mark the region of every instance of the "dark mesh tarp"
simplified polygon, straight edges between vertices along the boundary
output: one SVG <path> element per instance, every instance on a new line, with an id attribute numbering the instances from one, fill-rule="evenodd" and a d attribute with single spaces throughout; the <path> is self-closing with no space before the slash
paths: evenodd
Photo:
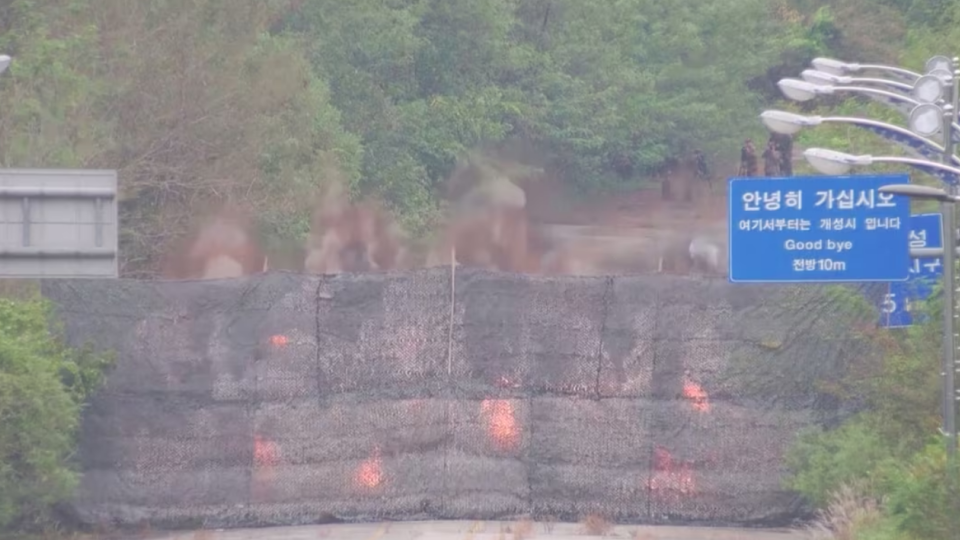
<path id="1" fill-rule="evenodd" d="M 822 406 L 803 384 L 833 370 L 852 349 L 820 288 L 771 288 L 667 276 L 554 278 L 458 271 L 452 296 L 450 270 L 436 269 L 403 274 L 316 276 L 273 273 L 247 279 L 203 282 L 47 281 L 43 293 L 57 305 L 69 342 L 117 351 L 117 364 L 85 416 L 80 452 L 84 473 L 75 508 L 83 521 L 129 524 L 149 521 L 162 526 L 300 524 L 335 519 L 489 519 L 520 515 L 572 519 L 596 512 L 620 521 L 752 524 L 786 522 L 803 510 L 798 497 L 782 489 L 782 454 L 799 429 L 812 423 Z"/>

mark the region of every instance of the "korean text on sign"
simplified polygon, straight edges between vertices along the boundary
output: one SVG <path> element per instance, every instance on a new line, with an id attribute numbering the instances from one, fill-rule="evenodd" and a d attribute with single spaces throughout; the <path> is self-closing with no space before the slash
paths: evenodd
<path id="1" fill-rule="evenodd" d="M 821 190 L 815 192 L 816 199 L 814 206 L 828 209 L 851 210 L 862 207 L 871 208 L 894 207 L 893 194 L 880 193 L 875 190 L 851 190 Z M 776 211 L 782 208 L 791 208 L 802 211 L 804 202 L 802 190 L 784 192 L 778 191 L 762 193 L 758 191 L 745 193 L 742 197 L 743 207 L 745 211 Z"/>
<path id="2" fill-rule="evenodd" d="M 908 235 L 910 228 L 909 200 L 880 191 L 883 186 L 908 182 L 910 177 L 900 174 L 795 177 L 774 179 L 734 178 L 729 179 L 729 279 L 733 282 L 831 282 L 902 281 L 908 279 L 909 256 Z"/>
<path id="3" fill-rule="evenodd" d="M 814 193 L 815 197 L 813 207 L 831 210 L 854 210 L 860 208 L 891 208 L 895 206 L 892 194 L 884 194 L 871 189 L 863 190 L 819 190 Z M 764 192 L 755 191 L 742 194 L 743 210 L 752 212 L 773 211 L 784 209 L 802 210 L 804 205 L 803 194 L 802 190 Z M 859 222 L 855 217 L 846 218 L 822 218 L 816 225 L 818 230 L 835 231 L 863 229 L 867 231 L 885 229 L 899 229 L 902 225 L 900 217 L 866 218 Z M 738 221 L 737 228 L 742 231 L 775 231 L 791 230 L 806 231 L 811 230 L 811 223 L 803 219 L 753 219 Z"/>

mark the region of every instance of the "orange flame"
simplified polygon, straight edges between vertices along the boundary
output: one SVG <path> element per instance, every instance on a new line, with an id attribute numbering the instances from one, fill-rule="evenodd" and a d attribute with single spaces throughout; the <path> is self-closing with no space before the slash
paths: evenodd
<path id="1" fill-rule="evenodd" d="M 286 336 L 277 334 L 270 337 L 270 344 L 275 347 L 280 348 L 284 347 L 288 344 L 289 340 Z"/>
<path id="2" fill-rule="evenodd" d="M 254 466 L 251 475 L 250 495 L 252 500 L 257 503 L 267 502 L 271 500 L 276 478 L 276 466 L 280 461 L 280 450 L 278 445 L 271 440 L 259 434 L 255 434 L 253 453 Z"/>
<path id="3" fill-rule="evenodd" d="M 370 458 L 364 461 L 357 467 L 354 479 L 356 486 L 366 489 L 373 489 L 379 487 L 383 481 L 382 465 L 379 448 L 375 448 Z"/>
<path id="4" fill-rule="evenodd" d="M 710 412 L 710 406 L 707 392 L 698 384 L 692 381 L 688 380 L 684 382 L 683 389 L 683 396 L 692 402 L 693 406 L 698 412 Z"/>
<path id="5" fill-rule="evenodd" d="M 515 417 L 512 405 L 508 400 L 498 399 L 494 400 L 488 399 L 481 402 L 481 411 L 485 416 L 488 434 L 500 450 L 513 450 L 519 442 L 520 430 Z"/>
<path id="6" fill-rule="evenodd" d="M 657 447 L 654 452 L 653 461 L 653 473 L 647 485 L 655 497 L 662 499 L 667 498 L 674 499 L 695 494 L 695 487 L 692 468 L 689 463 L 677 461 L 665 448 Z"/>
<path id="7" fill-rule="evenodd" d="M 254 438 L 254 462 L 257 467 L 271 467 L 277 465 L 280 460 L 280 453 L 278 445 L 274 442 L 258 434 Z"/>

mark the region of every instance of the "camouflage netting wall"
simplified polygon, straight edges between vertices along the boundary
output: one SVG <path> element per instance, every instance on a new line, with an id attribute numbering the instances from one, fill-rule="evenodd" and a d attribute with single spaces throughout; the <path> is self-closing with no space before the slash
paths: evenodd
<path id="1" fill-rule="evenodd" d="M 824 375 L 799 366 L 815 365 L 829 373 L 852 350 L 817 289 L 757 287 L 677 277 L 554 278 L 458 271 L 453 303 L 449 270 L 437 269 L 401 274 L 323 277 L 273 273 L 249 279 L 199 282 L 46 281 L 43 293 L 57 304 L 70 342 L 117 351 L 117 365 L 84 419 L 81 456 L 85 472 L 75 508 L 84 521 L 132 524 L 146 520 L 162 526 L 296 524 L 336 519 L 350 520 L 440 518 L 485 519 L 525 514 L 571 520 L 595 511 L 621 521 L 661 522 L 770 523 L 789 521 L 802 509 L 798 498 L 781 488 L 783 452 L 797 431 L 812 422 L 821 406 L 802 381 Z"/>

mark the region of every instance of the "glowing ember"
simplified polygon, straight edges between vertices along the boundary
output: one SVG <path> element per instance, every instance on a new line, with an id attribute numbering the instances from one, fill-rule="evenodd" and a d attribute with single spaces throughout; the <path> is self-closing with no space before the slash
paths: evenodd
<path id="1" fill-rule="evenodd" d="M 276 443 L 258 434 L 254 438 L 254 462 L 257 467 L 271 467 L 277 465 L 280 460 L 280 453 L 279 448 Z"/>
<path id="2" fill-rule="evenodd" d="M 512 405 L 509 401 L 500 399 L 494 400 L 486 399 L 481 404 L 481 411 L 485 418 L 488 434 L 500 450 L 512 450 L 519 444 L 520 430 L 515 417 Z"/>
<path id="3" fill-rule="evenodd" d="M 370 458 L 362 462 L 356 470 L 354 480 L 356 485 L 361 488 L 368 489 L 373 489 L 379 487 L 383 481 L 382 465 L 379 448 L 375 448 Z"/>
<path id="4" fill-rule="evenodd" d="M 710 405 L 708 401 L 708 394 L 700 385 L 692 381 L 688 380 L 684 382 L 683 389 L 683 396 L 692 402 L 693 406 L 697 411 L 704 412 L 710 412 Z"/>
<path id="5" fill-rule="evenodd" d="M 288 339 L 286 336 L 277 334 L 279 335 L 274 335 L 270 337 L 270 344 L 275 347 L 285 347 L 288 343 Z"/>
<path id="6" fill-rule="evenodd" d="M 502 376 L 497 380 L 496 385 L 501 388 L 518 388 L 522 385 L 506 377 Z"/>
<path id="7" fill-rule="evenodd" d="M 261 435 L 255 434 L 253 451 L 254 465 L 251 478 L 251 497 L 253 501 L 258 503 L 269 502 L 272 498 L 273 489 L 276 479 L 276 471 L 275 467 L 280 461 L 280 450 L 276 443 Z"/>
<path id="8" fill-rule="evenodd" d="M 652 468 L 653 472 L 647 486 L 650 490 L 652 495 L 659 499 L 671 499 L 675 500 L 695 494 L 695 488 L 692 468 L 689 463 L 678 461 L 664 448 L 658 447 L 654 451 Z"/>

